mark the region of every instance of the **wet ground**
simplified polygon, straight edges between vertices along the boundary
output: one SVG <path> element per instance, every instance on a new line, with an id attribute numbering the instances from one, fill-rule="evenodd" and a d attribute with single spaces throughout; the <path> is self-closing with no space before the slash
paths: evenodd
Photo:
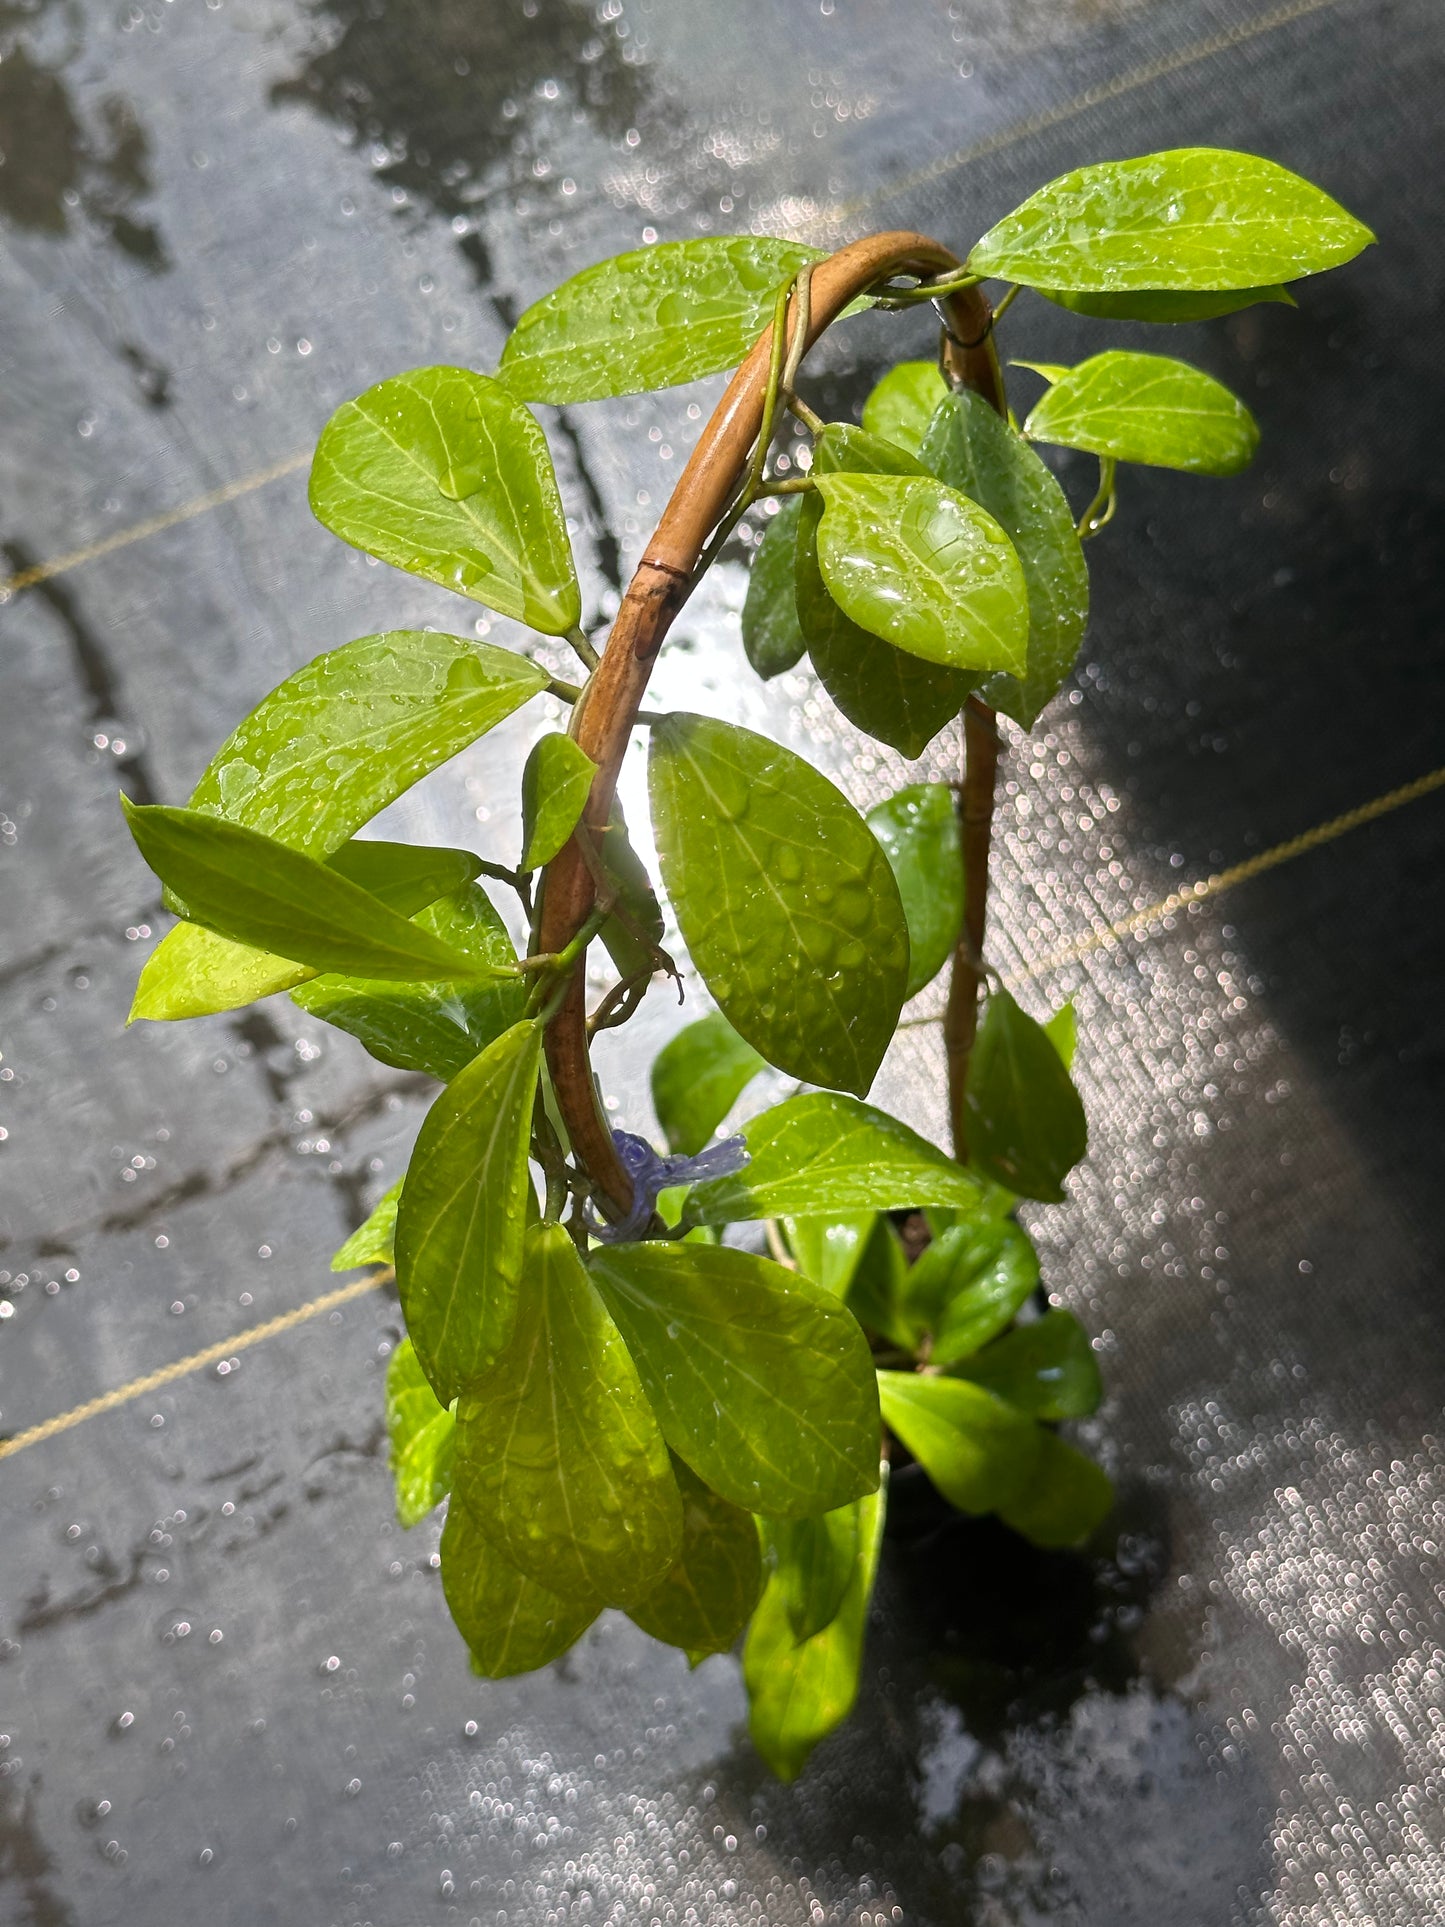
<path id="1" fill-rule="evenodd" d="M 471 1679 L 439 1595 L 433 1529 L 394 1527 L 380 1424 L 380 1381 L 398 1314 L 384 1292 L 358 1300 L 0 1461 L 0 1921 L 47 1927 L 573 1921 L 1115 1927 L 1428 1927 L 1445 1919 L 1438 1123 L 1445 1043 L 1437 968 L 1445 804 L 1437 794 L 1030 985 L 1026 999 L 1077 997 L 1094 1144 L 1069 1206 L 1036 1213 L 1050 1286 L 1096 1333 L 1112 1394 L 1095 1434 L 1120 1479 L 1120 1512 L 1093 1559 L 1031 1555 L 989 1526 L 940 1528 L 923 1494 L 900 1485 L 859 1715 L 791 1791 L 771 1782 L 747 1743 L 735 1663 L 686 1664 L 612 1615 L 547 1674 L 492 1686 Z M 1074 690 L 1036 744 L 1011 750 L 995 954 L 1005 971 L 1445 762 L 1439 720 L 1442 21 L 1433 1 L 939 0 L 615 1 L 0 0 L 0 541 L 12 576 L 124 533 L 305 453 L 334 405 L 382 375 L 434 360 L 493 366 L 510 316 L 575 266 L 641 240 L 751 224 L 821 239 L 911 223 L 961 247 L 1038 183 L 1079 160 L 1193 141 L 1258 148 L 1319 179 L 1380 230 L 1381 248 L 1301 299 L 1171 338 L 1246 395 L 1266 431 L 1256 469 L 1228 485 L 1141 474 L 1095 558 L 1096 620 Z M 182 801 L 219 736 L 275 681 L 316 651 L 391 625 L 465 626 L 473 611 L 344 549 L 309 519 L 300 469 L 10 593 L 0 659 L 0 1432 L 12 1434 L 316 1296 L 332 1249 L 402 1166 L 426 1093 L 279 1001 L 250 1016 L 122 1031 L 131 986 L 162 914 L 120 826 L 114 794 Z M 710 400 L 708 387 L 549 418 L 592 613 L 609 607 Z M 865 758 L 803 677 L 747 686 L 736 675 L 741 566 L 726 565 L 659 668 L 656 694 L 807 740 L 861 799 L 896 781 L 898 765 Z M 514 854 L 510 802 L 533 720 L 491 736 L 393 813 L 394 829 Z M 812 392 L 826 412 L 856 405 L 901 324 L 866 317 L 822 355 Z M 933 1043 L 915 1029 L 884 1070 L 881 1099 L 937 1129 Z M 678 1019 L 662 999 L 606 1063 L 625 1121 L 647 1127 L 638 1049 Z M 1086 325 L 1020 301 L 1010 352 L 1071 359 Z"/>

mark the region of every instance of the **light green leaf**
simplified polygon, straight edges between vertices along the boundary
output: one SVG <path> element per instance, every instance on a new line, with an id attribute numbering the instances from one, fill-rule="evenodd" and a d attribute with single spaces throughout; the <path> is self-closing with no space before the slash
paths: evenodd
<path id="1" fill-rule="evenodd" d="M 693 961 L 730 1024 L 777 1068 L 805 1080 L 866 1092 L 891 1038 L 907 985 L 907 931 L 894 877 L 873 835 L 848 800 L 804 759 L 752 732 L 698 716 L 674 713 L 652 729 L 648 777 L 662 876 Z"/>
<path id="2" fill-rule="evenodd" d="M 499 376 L 520 398 L 559 405 L 651 391 L 727 370 L 741 362 L 772 319 L 776 291 L 802 266 L 825 258 L 817 249 L 766 237 L 742 235 L 663 243 L 607 259 L 580 272 L 525 311 L 504 348 Z"/>
<path id="3" fill-rule="evenodd" d="M 802 506 L 800 496 L 783 497 L 774 516 L 767 523 L 752 561 L 741 619 L 742 641 L 750 665 L 766 681 L 793 668 L 808 648 L 798 621 L 796 583 L 798 517 Z"/>
<path id="4" fill-rule="evenodd" d="M 721 1012 L 715 1011 L 685 1027 L 664 1045 L 652 1062 L 651 1091 L 657 1117 L 671 1151 L 692 1156 L 704 1148 L 750 1081 L 767 1066 L 764 1059 L 736 1033 Z"/>
<path id="5" fill-rule="evenodd" d="M 1077 1047 L 1077 1018 L 1074 1004 L 1069 999 L 1042 1026 L 1055 1048 L 1066 1070 L 1071 1070 Z"/>
<path id="6" fill-rule="evenodd" d="M 408 1331 L 437 1397 L 449 1402 L 505 1351 L 513 1333 L 522 1265 L 525 1201 L 530 1189 L 527 1160 L 542 1041 L 538 1024 L 526 1021 L 505 1032 L 460 1072 L 436 1100 L 421 1127 L 401 1195 L 396 1228 L 396 1280 Z"/>
<path id="7" fill-rule="evenodd" d="M 542 1224 L 527 1232 L 525 1275 L 513 1341 L 487 1372 L 471 1380 L 458 1402 L 457 1500 L 518 1569 L 566 1598 L 595 1599 L 630 1608 L 646 1599 L 678 1558 L 682 1543 L 682 1504 L 662 1436 L 628 1348 L 583 1267 L 569 1234 L 558 1224 Z"/>
<path id="8" fill-rule="evenodd" d="M 526 873 L 549 863 L 567 842 L 583 812 L 597 767 L 571 738 L 557 731 L 540 737 L 527 758 L 522 780 L 523 847 L 518 869 Z"/>
<path id="9" fill-rule="evenodd" d="M 829 1293 L 784 1267 L 736 1249 L 704 1245 L 647 1243 L 598 1248 L 589 1259 L 595 1282 L 625 1339 L 668 1444 L 712 1489 L 745 1509 L 791 1518 L 830 1508 L 871 1489 L 877 1476 L 877 1411 L 869 1353 L 857 1322 Z"/>
<path id="10" fill-rule="evenodd" d="M 1008 1218 L 978 1218 L 939 1229 L 907 1273 L 902 1296 L 910 1346 L 927 1337 L 929 1363 L 943 1365 L 968 1357 L 1006 1328 L 1039 1284 L 1039 1263 L 1032 1244 L 1018 1224 Z"/>
<path id="11" fill-rule="evenodd" d="M 834 1093 L 814 1092 L 793 1097 L 750 1120 L 742 1129 L 752 1161 L 740 1174 L 694 1187 L 686 1213 L 692 1222 L 717 1224 L 774 1217 L 843 1216 L 882 1209 L 915 1208 L 930 1204 L 976 1207 L 982 1191 L 977 1177 L 895 1118 L 858 1100 Z"/>
<path id="12" fill-rule="evenodd" d="M 682 1548 L 676 1563 L 650 1594 L 629 1609 L 629 1618 L 653 1637 L 685 1650 L 694 1665 L 710 1654 L 727 1651 L 742 1632 L 756 1604 L 762 1585 L 762 1563 L 757 1524 L 751 1515 L 712 1491 L 676 1456 L 671 1463 L 684 1506 Z"/>
<path id="13" fill-rule="evenodd" d="M 930 478 L 834 473 L 815 477 L 825 508 L 818 534 L 819 563 L 830 595 L 853 621 L 906 652 L 955 669 L 1024 671 L 1028 642 L 1028 600 L 1021 564 L 1006 533 L 981 506 Z"/>
<path id="14" fill-rule="evenodd" d="M 406 984 L 338 975 L 322 975 L 293 991 L 293 1002 L 308 1013 L 351 1034 L 380 1062 L 449 1082 L 481 1049 L 522 1018 L 528 992 L 521 978 L 492 983 L 469 979 Z M 501 919 L 484 891 L 475 885 L 426 907 L 413 920 L 453 950 L 499 969 L 516 965 L 515 952 Z"/>
<path id="15" fill-rule="evenodd" d="M 338 1272 L 373 1264 L 390 1265 L 394 1263 L 395 1230 L 398 1204 L 405 1179 L 403 1175 L 386 1191 L 365 1221 L 340 1246 L 331 1260 L 330 1270 Z"/>
<path id="16" fill-rule="evenodd" d="M 543 431 L 513 392 L 499 382 L 467 369 L 433 366 L 383 381 L 337 409 L 321 434 L 311 472 L 309 501 L 316 517 L 343 540 L 383 561 L 429 579 L 546 634 L 563 635 L 578 625 L 582 606 L 561 504 Z"/>
<path id="17" fill-rule="evenodd" d="M 796 1643 L 810 1639 L 833 1622 L 840 1610 L 854 1572 L 859 1553 L 860 1507 L 857 1501 L 831 1511 L 794 1520 L 764 1520 L 763 1525 L 769 1553 L 770 1583 L 780 1594 Z"/>
<path id="18" fill-rule="evenodd" d="M 867 397 L 862 410 L 862 428 L 891 442 L 917 456 L 929 423 L 940 402 L 950 393 L 935 360 L 901 362 L 887 372 Z"/>
<path id="19" fill-rule="evenodd" d="M 398 1520 L 405 1529 L 413 1526 L 428 1515 L 450 1491 L 455 1450 L 455 1426 L 452 1412 L 439 1403 L 424 1375 L 411 1342 L 404 1338 L 392 1354 L 386 1377 L 386 1418 L 390 1447 L 390 1464 L 395 1486 Z"/>
<path id="20" fill-rule="evenodd" d="M 1098 1465 L 1049 1430 L 1037 1427 L 1041 1446 L 1028 1486 L 998 1509 L 1000 1519 L 1035 1544 L 1047 1548 L 1060 1548 L 1078 1544 L 1089 1537 L 1109 1513 L 1113 1504 L 1113 1484 Z"/>
<path id="21" fill-rule="evenodd" d="M 984 1387 L 1040 1420 L 1059 1420 L 1088 1416 L 1096 1410 L 1102 1398 L 1101 1373 L 1087 1333 L 1073 1313 L 1053 1307 L 1036 1320 L 1020 1326 L 956 1368 L 956 1374 Z"/>
<path id="22" fill-rule="evenodd" d="M 1022 1010 L 1006 990 L 998 989 L 989 996 L 973 1050 L 965 1096 L 970 1163 L 1020 1196 L 1056 1203 L 1064 1200 L 1063 1180 L 1087 1149 L 1087 1127 L 1082 1104 L 1049 1034 Z"/>
<path id="23" fill-rule="evenodd" d="M 902 1241 L 890 1218 L 880 1213 L 874 1220 L 872 1230 L 848 1285 L 846 1303 L 867 1332 L 875 1334 L 906 1350 L 912 1350 L 917 1334 L 902 1311 L 910 1267 Z"/>
<path id="24" fill-rule="evenodd" d="M 1029 623 L 1027 666 L 1022 676 L 994 675 L 982 686 L 982 698 L 1029 729 L 1072 668 L 1085 632 L 1089 605 L 1088 571 L 1068 501 L 1057 481 L 1032 448 L 978 395 L 966 391 L 947 397 L 931 420 L 922 447 L 922 458 L 943 482 L 982 504 L 1008 534 L 1018 555 L 1027 588 Z"/>
<path id="25" fill-rule="evenodd" d="M 1093 292 L 1253 289 L 1330 268 L 1353 259 L 1375 236 L 1321 190 L 1274 162 L 1249 154 L 1209 148 L 1183 148 L 1074 170 L 1043 187 L 985 235 L 968 256 L 970 271 L 1050 290 Z"/>
<path id="26" fill-rule="evenodd" d="M 1008 366 L 1025 368 L 1037 374 L 1051 385 L 1064 378 L 1070 372 L 1069 365 L 1021 358 L 1012 358 Z"/>
<path id="27" fill-rule="evenodd" d="M 602 1600 L 579 1595 L 564 1599 L 518 1570 L 455 1500 L 450 1507 L 440 1546 L 442 1585 L 448 1608 L 471 1652 L 473 1669 L 484 1678 L 500 1679 L 532 1671 L 558 1658 L 573 1645 L 601 1611 Z"/>
<path id="28" fill-rule="evenodd" d="M 754 1744 L 771 1770 L 786 1782 L 798 1777 L 815 1746 L 847 1718 L 857 1698 L 869 1608 L 882 1538 L 887 1486 L 881 1483 L 877 1493 L 857 1501 L 859 1552 L 839 1611 L 826 1628 L 800 1644 L 795 1641 L 784 1592 L 773 1583 L 766 1588 L 752 1622 L 743 1655 L 744 1677 L 750 1699 L 749 1728 Z"/>
<path id="29" fill-rule="evenodd" d="M 875 1214 L 870 1212 L 841 1218 L 784 1216 L 782 1223 L 789 1250 L 803 1274 L 839 1298 L 844 1298 L 873 1226 Z"/>
<path id="30" fill-rule="evenodd" d="M 1146 290 L 1112 293 L 1080 293 L 1040 288 L 1038 292 L 1061 307 L 1086 316 L 1117 321 L 1138 321 L 1161 324 L 1189 323 L 1219 317 L 1262 303 L 1297 305 L 1286 288 L 1276 285 L 1222 291 Z"/>
<path id="31" fill-rule="evenodd" d="M 1043 1433 L 1031 1418 L 982 1387 L 957 1378 L 888 1371 L 878 1373 L 880 1403 L 885 1422 L 912 1454 L 944 1497 L 961 1510 L 975 1515 L 1000 1509 L 1027 1491 L 1038 1461 Z"/>
<path id="32" fill-rule="evenodd" d="M 952 952 L 962 928 L 964 879 L 956 809 L 952 790 L 943 783 L 909 785 L 869 810 L 866 819 L 892 867 L 902 900 L 910 941 L 910 969 L 906 996 L 911 999 L 937 975 Z"/>
<path id="33" fill-rule="evenodd" d="M 1076 366 L 1040 399 L 1025 422 L 1024 434 L 1035 440 L 1084 449 L 1113 459 L 1222 476 L 1233 475 L 1249 465 L 1259 442 L 1259 429 L 1248 409 L 1229 390 L 1202 371 L 1167 357 L 1111 350 Z"/>

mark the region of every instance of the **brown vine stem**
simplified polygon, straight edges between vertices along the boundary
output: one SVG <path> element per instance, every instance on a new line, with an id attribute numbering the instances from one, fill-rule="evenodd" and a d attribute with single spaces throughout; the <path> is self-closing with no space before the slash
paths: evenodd
<path id="1" fill-rule="evenodd" d="M 599 664 L 578 705 L 571 733 L 598 767 L 583 820 L 595 836 L 604 835 L 621 764 L 657 652 L 692 586 L 694 568 L 744 475 L 761 428 L 773 330 L 767 329 L 734 377 L 696 446 L 624 596 Z M 547 1057 L 557 1101 L 575 1152 L 605 1207 L 619 1214 L 631 1207 L 631 1183 L 617 1156 L 609 1125 L 598 1104 L 587 1047 L 584 960 L 579 960 L 567 996 L 547 1029 Z M 871 286 L 897 275 L 930 277 L 960 266 L 952 252 L 921 234 L 900 231 L 875 235 L 847 246 L 816 266 L 812 275 L 805 347 L 811 346 L 852 300 Z M 952 377 L 980 389 L 999 407 L 1002 392 L 988 303 L 976 286 L 946 296 L 945 360 Z M 539 949 L 561 951 L 583 925 L 593 902 L 594 882 L 574 839 L 544 873 Z M 789 307 L 789 348 L 797 309 Z"/>

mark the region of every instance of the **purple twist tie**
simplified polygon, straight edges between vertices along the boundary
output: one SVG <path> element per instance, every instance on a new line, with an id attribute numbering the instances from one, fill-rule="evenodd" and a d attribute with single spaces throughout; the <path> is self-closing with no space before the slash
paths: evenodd
<path id="1" fill-rule="evenodd" d="M 620 1243 L 639 1239 L 651 1220 L 658 1195 L 667 1188 L 735 1175 L 751 1161 L 744 1139 L 738 1135 L 713 1144 L 694 1156 L 661 1154 L 644 1138 L 614 1129 L 612 1135 L 620 1161 L 633 1183 L 633 1204 L 625 1220 L 611 1226 L 597 1221 L 589 1210 L 585 1214 L 589 1230 L 603 1243 Z"/>

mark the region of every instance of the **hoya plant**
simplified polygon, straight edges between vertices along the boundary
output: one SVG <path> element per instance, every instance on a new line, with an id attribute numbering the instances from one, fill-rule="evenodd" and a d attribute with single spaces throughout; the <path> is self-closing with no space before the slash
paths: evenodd
<path id="1" fill-rule="evenodd" d="M 1048 1301 L 1018 1201 L 1058 1202 L 1087 1139 L 1070 1069 L 1073 1011 L 1030 1014 L 987 965 L 985 911 L 1000 713 L 1029 732 L 1072 668 L 1088 614 L 1084 544 L 1112 518 L 1121 464 L 1230 476 L 1250 462 L 1259 431 L 1243 402 L 1186 361 L 1107 346 L 1077 365 L 1027 363 L 1036 397 L 1020 422 L 1007 403 L 996 323 L 1023 290 L 1099 322 L 1180 323 L 1290 298 L 1290 281 L 1347 262 L 1373 237 L 1326 194 L 1273 162 L 1237 152 L 1185 149 L 1085 167 L 1046 185 L 959 257 L 916 232 L 880 233 L 831 253 L 756 234 L 658 245 L 589 267 L 521 316 L 495 374 L 433 366 L 387 379 L 340 407 L 320 437 L 309 486 L 315 515 L 344 541 L 575 650 L 581 679 L 561 681 L 528 653 L 424 629 L 370 635 L 320 656 L 271 692 L 220 747 L 185 808 L 124 805 L 133 836 L 179 918 L 143 968 L 132 1015 L 167 1020 L 229 1010 L 282 991 L 390 1064 L 439 1081 L 405 1175 L 335 1258 L 337 1268 L 392 1263 L 407 1334 L 389 1365 L 387 1408 L 399 1517 L 410 1526 L 448 1500 L 440 1551 L 444 1595 L 479 1674 L 499 1678 L 552 1662 L 609 1606 L 696 1660 L 739 1642 L 757 1748 L 790 1778 L 854 1703 L 892 1465 L 916 1462 L 948 1503 L 1055 1548 L 1086 1541 L 1111 1508 L 1110 1481 L 1058 1428 L 1097 1407 L 1100 1375 L 1084 1328 Z M 764 679 L 802 661 L 855 728 L 913 760 L 962 716 L 966 764 L 958 784 L 910 782 L 866 815 L 793 749 L 713 716 L 642 709 L 652 666 L 685 600 L 723 552 L 753 556 L 739 649 Z M 529 408 L 630 395 L 733 370 L 598 650 L 590 637 L 545 435 Z M 360 835 L 378 811 L 545 691 L 571 705 L 567 730 L 539 735 L 522 775 L 516 867 Z M 588 1050 L 675 967 L 664 904 L 712 1005 L 666 1044 L 651 1069 L 659 1143 L 611 1128 Z M 938 356 L 886 372 L 855 423 L 822 420 L 801 389 L 806 350 L 859 307 L 905 312 L 927 302 L 943 323 Z M 947 1149 L 866 1101 L 906 1004 L 946 969 Z M 624 751 L 645 728 L 656 879 L 638 859 L 614 796 Z M 1096 456 L 1098 490 L 1072 507 L 1039 446 Z M 797 1088 L 724 1138 L 728 1114 L 767 1065 Z M 603 944 L 615 980 L 589 1011 L 587 958 Z"/>

